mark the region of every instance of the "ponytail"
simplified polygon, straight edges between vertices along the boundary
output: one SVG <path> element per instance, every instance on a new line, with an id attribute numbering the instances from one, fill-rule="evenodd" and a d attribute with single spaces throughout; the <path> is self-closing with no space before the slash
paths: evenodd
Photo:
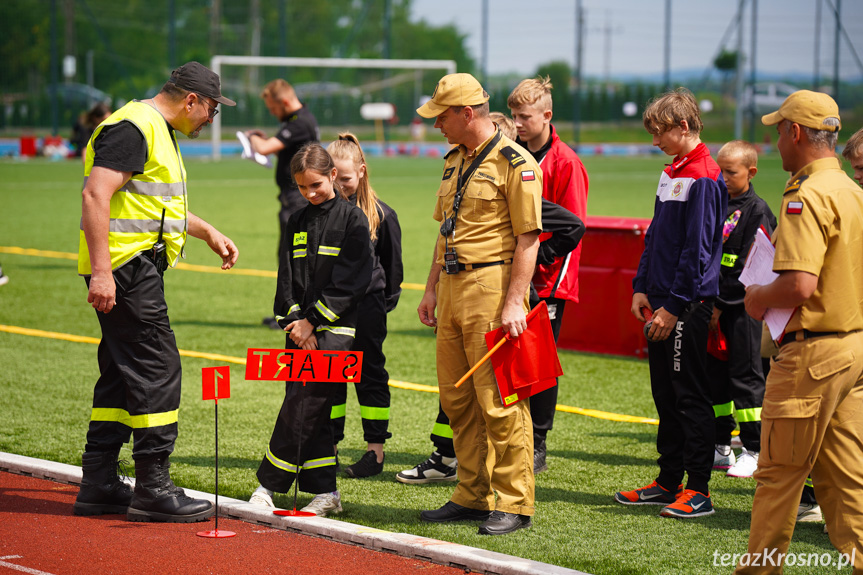
<path id="1" fill-rule="evenodd" d="M 327 150 L 332 157 L 341 160 L 350 160 L 358 172 L 361 166 L 366 166 L 365 173 L 359 180 L 356 194 L 357 198 L 357 205 L 368 218 L 371 240 L 376 242 L 378 229 L 382 218 L 383 211 L 379 206 L 379 201 L 377 195 L 370 185 L 369 180 L 369 170 L 360 144 L 356 136 L 349 132 L 339 134 L 338 139 L 328 145 Z M 339 189 L 345 199 L 344 193 Z"/>

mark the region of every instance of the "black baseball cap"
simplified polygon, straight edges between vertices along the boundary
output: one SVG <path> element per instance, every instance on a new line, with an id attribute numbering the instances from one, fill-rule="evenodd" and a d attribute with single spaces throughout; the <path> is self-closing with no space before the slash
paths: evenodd
<path id="1" fill-rule="evenodd" d="M 212 99 L 226 106 L 235 106 L 236 102 L 225 97 L 220 93 L 220 79 L 218 75 L 208 68 L 195 61 L 191 61 L 181 66 L 173 71 L 169 80 L 178 87 L 188 91 L 193 92 Z"/>

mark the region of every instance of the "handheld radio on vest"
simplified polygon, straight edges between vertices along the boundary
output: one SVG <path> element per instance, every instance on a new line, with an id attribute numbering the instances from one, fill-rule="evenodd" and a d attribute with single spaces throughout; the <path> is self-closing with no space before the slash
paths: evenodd
<path id="1" fill-rule="evenodd" d="M 161 218 L 159 233 L 156 243 L 152 247 L 150 251 L 150 256 L 156 267 L 159 272 L 162 273 L 168 268 L 168 261 L 166 244 L 163 241 L 163 233 L 165 214 L 165 210 L 163 207 Z"/>

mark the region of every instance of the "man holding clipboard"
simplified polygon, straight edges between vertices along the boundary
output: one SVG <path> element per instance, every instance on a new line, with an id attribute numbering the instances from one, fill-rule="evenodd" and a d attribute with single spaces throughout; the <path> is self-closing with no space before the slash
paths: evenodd
<path id="1" fill-rule="evenodd" d="M 841 123 L 836 102 L 825 94 L 802 90 L 791 94 L 777 111 L 762 118 L 764 125 L 776 125 L 784 170 L 792 174 L 785 190 L 775 241 L 774 271 L 780 275 L 769 284 L 748 286 L 744 302 L 748 313 L 760 320 L 768 308 L 796 308 L 779 342 L 779 350 L 767 379 L 762 414 L 762 449 L 755 477 L 758 484 L 753 504 L 749 548 L 736 573 L 781 573 L 783 560 L 774 565 L 776 557 L 787 553 L 804 482 L 810 471 L 833 545 L 854 563 L 854 573 L 863 571 L 863 497 L 859 491 L 863 480 L 863 281 L 863 195 L 842 169 L 834 153 Z"/>

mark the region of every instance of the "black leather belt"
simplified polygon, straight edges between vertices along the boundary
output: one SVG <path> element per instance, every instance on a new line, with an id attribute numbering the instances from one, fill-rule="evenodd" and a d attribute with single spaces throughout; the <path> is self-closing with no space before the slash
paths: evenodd
<path id="1" fill-rule="evenodd" d="M 465 264 L 459 263 L 458 266 L 459 271 L 463 271 L 477 269 L 494 266 L 503 265 L 507 264 L 512 262 L 512 259 L 493 262 L 480 263 L 472 264 Z"/>
<path id="2" fill-rule="evenodd" d="M 784 334 L 779 343 L 779 348 L 793 341 L 797 341 L 797 334 L 802 333 L 802 340 L 820 337 L 840 335 L 842 332 L 830 331 L 832 332 L 817 332 L 804 329 Z"/>

